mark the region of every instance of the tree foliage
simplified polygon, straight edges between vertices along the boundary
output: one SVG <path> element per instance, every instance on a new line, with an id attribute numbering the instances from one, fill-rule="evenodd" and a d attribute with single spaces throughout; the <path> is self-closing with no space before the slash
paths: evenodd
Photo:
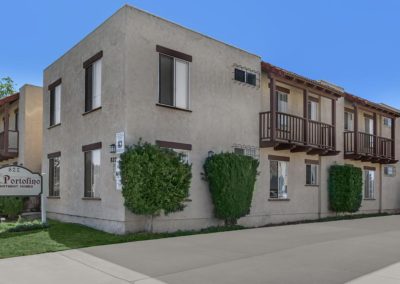
<path id="1" fill-rule="evenodd" d="M 231 225 L 236 223 L 239 218 L 244 216 L 250 212 L 251 205 L 257 174 L 257 169 L 259 164 L 258 160 L 251 157 L 232 153 L 220 153 L 207 158 L 204 165 L 205 177 L 209 184 L 209 188 L 214 205 L 215 217 L 225 220 L 226 225 Z"/>
<path id="2" fill-rule="evenodd" d="M 172 150 L 163 148 L 147 143 L 140 142 L 136 145 L 129 147 L 121 156 L 120 165 L 122 186 L 122 191 L 125 201 L 125 206 L 132 212 L 136 214 L 154 216 L 159 215 L 162 211 L 166 214 L 183 210 L 185 206 L 184 203 L 188 198 L 191 179 L 191 165 L 182 162 L 181 156 Z"/>
<path id="3" fill-rule="evenodd" d="M 362 169 L 353 166 L 343 165 L 334 165 L 330 167 L 329 174 L 328 189 L 329 187 L 329 199 L 330 207 L 333 211 L 338 212 L 349 212 L 353 213 L 358 211 L 361 205 L 362 199 Z"/>
<path id="4" fill-rule="evenodd" d="M 10 95 L 16 92 L 14 88 L 15 86 L 15 84 L 13 80 L 9 77 L 5 77 L 0 79 L 0 98 Z"/>

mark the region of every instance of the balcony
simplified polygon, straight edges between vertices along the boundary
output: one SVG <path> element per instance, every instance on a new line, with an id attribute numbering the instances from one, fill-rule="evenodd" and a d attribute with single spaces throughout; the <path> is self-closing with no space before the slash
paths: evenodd
<path id="1" fill-rule="evenodd" d="M 318 154 L 323 156 L 334 155 L 340 153 L 336 151 L 335 142 L 335 127 L 332 125 L 285 113 L 279 112 L 275 112 L 275 117 L 272 116 L 270 111 L 260 113 L 260 147 L 274 147 L 275 150 L 289 150 L 292 152 L 306 152 L 307 154 L 314 155 Z"/>
<path id="2" fill-rule="evenodd" d="M 13 158 L 18 157 L 18 145 L 19 135 L 18 131 L 13 130 L 9 130 L 6 132 L 0 132 L 0 161 L 4 161 Z"/>
<path id="3" fill-rule="evenodd" d="M 365 161 L 369 161 L 373 163 L 390 164 L 396 162 L 394 152 L 394 143 L 393 139 L 382 137 L 375 135 L 362 132 L 344 132 L 344 155 L 345 159 L 349 159 Z"/>

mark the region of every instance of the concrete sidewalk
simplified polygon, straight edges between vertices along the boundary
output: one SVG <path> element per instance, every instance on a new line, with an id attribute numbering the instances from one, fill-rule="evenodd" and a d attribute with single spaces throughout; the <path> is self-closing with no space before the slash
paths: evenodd
<path id="1" fill-rule="evenodd" d="M 304 284 L 319 283 L 345 283 L 349 281 L 353 283 L 400 283 L 397 278 L 400 274 L 400 242 L 400 215 L 362 219 L 265 228 L 148 241 L 102 246 L 64 252 L 0 260 L 0 284 L 39 283 L 43 284 L 50 283 L 171 283 L 264 283 Z"/>

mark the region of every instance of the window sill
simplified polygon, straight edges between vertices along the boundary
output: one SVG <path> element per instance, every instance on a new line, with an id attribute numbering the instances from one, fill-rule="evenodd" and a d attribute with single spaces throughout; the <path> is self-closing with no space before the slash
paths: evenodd
<path id="1" fill-rule="evenodd" d="M 88 200 L 97 201 L 101 201 L 101 198 L 95 197 L 82 197 L 82 200 Z"/>
<path id="2" fill-rule="evenodd" d="M 310 187 L 319 187 L 319 185 L 317 184 L 305 184 L 305 186 Z"/>
<path id="3" fill-rule="evenodd" d="M 54 128 L 61 125 L 61 123 L 56 124 L 52 125 L 47 128 L 48 129 Z"/>
<path id="4" fill-rule="evenodd" d="M 47 196 L 47 199 L 60 199 L 60 196 Z"/>
<path id="5" fill-rule="evenodd" d="M 188 109 L 181 108 L 173 106 L 167 105 L 166 104 L 156 103 L 157 106 L 168 108 L 172 109 L 179 110 L 187 112 L 192 112 L 192 110 Z"/>
<path id="6" fill-rule="evenodd" d="M 84 116 L 88 114 L 96 111 L 102 109 L 102 106 L 95 108 L 91 110 L 87 111 L 82 114 L 82 116 Z"/>
<path id="7" fill-rule="evenodd" d="M 373 198 L 364 198 L 364 200 L 369 201 L 374 201 L 377 199 Z"/>
<path id="8" fill-rule="evenodd" d="M 290 199 L 288 198 L 269 198 L 268 201 L 290 201 Z"/>

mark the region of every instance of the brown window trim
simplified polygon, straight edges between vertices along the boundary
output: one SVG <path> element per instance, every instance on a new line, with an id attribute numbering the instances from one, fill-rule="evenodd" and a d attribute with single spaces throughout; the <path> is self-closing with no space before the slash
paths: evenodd
<path id="1" fill-rule="evenodd" d="M 192 110 L 183 108 L 181 108 L 173 106 L 160 103 L 156 103 L 156 106 L 168 108 L 182 111 L 191 112 L 192 112 Z"/>
<path id="2" fill-rule="evenodd" d="M 374 119 L 373 115 L 372 115 L 365 113 L 364 112 L 364 116 L 365 118 Z"/>
<path id="3" fill-rule="evenodd" d="M 178 51 L 174 50 L 158 45 L 156 45 L 156 51 L 163 54 L 173 57 L 177 58 L 190 62 L 192 62 L 192 56 Z"/>
<path id="4" fill-rule="evenodd" d="M 99 107 L 92 109 L 83 113 L 82 112 L 82 116 L 84 116 L 91 113 L 96 111 L 102 109 L 102 106 L 99 106 Z"/>
<path id="5" fill-rule="evenodd" d="M 94 62 L 102 58 L 103 56 L 103 52 L 102 50 L 100 51 L 88 59 L 83 63 L 83 68 L 85 68 L 85 69 L 92 65 Z"/>
<path id="6" fill-rule="evenodd" d="M 82 146 L 82 152 L 86 152 L 95 150 L 103 148 L 102 147 L 102 142 L 96 142 L 98 143 L 94 143 Z"/>
<path id="7" fill-rule="evenodd" d="M 186 150 L 191 151 L 192 149 L 192 145 L 190 144 L 180 143 L 176 142 L 172 142 L 166 141 L 156 140 L 156 145 L 160 146 L 159 147 L 175 149 Z"/>
<path id="8" fill-rule="evenodd" d="M 97 197 L 83 197 L 80 199 L 84 200 L 95 201 L 101 201 L 101 198 Z"/>
<path id="9" fill-rule="evenodd" d="M 290 201 L 290 199 L 288 198 L 269 198 L 268 201 Z"/>
<path id="10" fill-rule="evenodd" d="M 58 79 L 52 83 L 50 85 L 49 83 L 48 90 L 52 90 L 53 89 L 62 83 L 62 79 L 60 78 Z"/>
<path id="11" fill-rule="evenodd" d="M 347 112 L 354 113 L 355 112 L 354 109 L 348 108 L 349 107 L 344 107 L 344 111 Z"/>
<path id="12" fill-rule="evenodd" d="M 319 163 L 320 165 L 319 160 L 315 160 L 305 159 L 305 164 L 310 164 L 319 165 Z"/>
<path id="13" fill-rule="evenodd" d="M 275 87 L 276 91 L 285 92 L 283 93 L 290 94 L 290 89 L 286 88 L 276 85 Z M 270 89 L 270 84 L 268 85 L 269 87 Z"/>
<path id="14" fill-rule="evenodd" d="M 61 125 L 61 123 L 57 123 L 57 124 L 52 125 L 47 128 L 47 129 L 51 129 Z"/>
<path id="15" fill-rule="evenodd" d="M 290 161 L 290 157 L 281 156 L 273 155 L 268 155 L 268 159 L 271 160 L 278 161 L 282 161 L 289 162 Z"/>
<path id="16" fill-rule="evenodd" d="M 47 196 L 47 199 L 61 199 L 60 196 Z"/>
<path id="17" fill-rule="evenodd" d="M 60 157 L 61 155 L 61 151 L 57 151 L 59 152 L 50 153 L 47 155 L 48 159 L 57 158 L 55 157 Z"/>
<path id="18" fill-rule="evenodd" d="M 312 96 L 308 96 L 308 101 L 312 101 L 318 103 L 319 103 L 319 99 Z"/>
<path id="19" fill-rule="evenodd" d="M 374 171 L 377 169 L 374 167 L 366 166 L 362 167 L 365 169 L 363 170 L 369 170 Z"/>

